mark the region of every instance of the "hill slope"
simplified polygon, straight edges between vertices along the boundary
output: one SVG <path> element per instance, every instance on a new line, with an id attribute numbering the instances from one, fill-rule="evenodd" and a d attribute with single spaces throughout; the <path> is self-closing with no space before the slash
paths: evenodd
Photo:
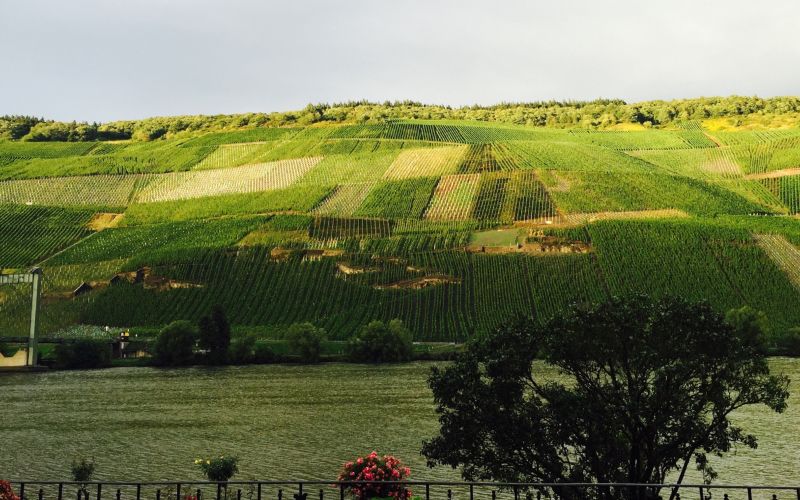
<path id="1" fill-rule="evenodd" d="M 482 333 L 514 314 L 530 314 L 543 321 L 573 302 L 595 301 L 611 295 L 638 291 L 706 299 L 722 311 L 746 304 L 766 312 L 776 333 L 800 325 L 800 261 L 800 128 L 715 132 L 696 122 L 680 122 L 670 130 L 610 131 L 537 128 L 472 122 L 411 120 L 364 124 L 248 129 L 142 142 L 0 142 L 0 269 L 43 266 L 45 273 L 44 329 L 50 333 L 77 323 L 125 326 L 159 326 L 175 319 L 196 319 L 217 303 L 224 305 L 234 324 L 277 336 L 291 322 L 310 321 L 327 328 L 333 338 L 345 338 L 370 319 L 403 318 L 419 340 L 459 341 Z M 8 287 L 0 291 L 0 335 L 17 335 L 25 329 L 25 291 Z"/>

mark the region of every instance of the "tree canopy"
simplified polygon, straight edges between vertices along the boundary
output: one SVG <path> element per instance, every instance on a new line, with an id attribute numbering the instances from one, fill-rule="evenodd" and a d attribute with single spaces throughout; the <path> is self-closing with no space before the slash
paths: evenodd
<path id="1" fill-rule="evenodd" d="M 722 455 L 738 444 L 755 448 L 757 439 L 730 419 L 731 413 L 745 406 L 762 404 L 779 413 L 786 408 L 788 378 L 770 373 L 761 336 L 747 321 L 737 328 L 728 323 L 706 303 L 689 303 L 673 297 L 655 301 L 643 296 L 614 299 L 593 307 L 577 307 L 541 326 L 529 319 L 515 319 L 480 341 L 473 342 L 452 366 L 433 369 L 430 379 L 440 423 L 440 434 L 424 443 L 422 451 L 430 463 L 461 467 L 464 479 L 515 482 L 570 482 L 663 483 L 670 473 L 680 483 L 692 462 L 708 481 L 716 475 L 708 461 L 709 455 Z M 622 498 L 620 491 L 579 492 L 563 486 L 557 493 L 563 498 Z M 546 377 L 533 363 L 538 356 L 561 373 L 560 377 Z"/>
<path id="2" fill-rule="evenodd" d="M 366 101 L 310 104 L 301 110 L 284 112 L 162 117 L 102 123 L 62 122 L 27 116 L 0 116 L 0 139 L 39 141 L 81 141 L 129 139 L 144 140 L 195 135 L 208 132 L 258 127 L 304 126 L 319 123 L 380 123 L 391 120 L 420 119 L 470 120 L 540 127 L 571 128 L 605 128 L 622 124 L 633 124 L 657 127 L 685 121 L 715 118 L 731 118 L 738 120 L 756 115 L 761 120 L 800 113 L 800 97 L 777 97 L 769 98 L 730 96 L 632 103 L 611 99 L 601 99 L 590 101 L 548 101 L 498 104 L 489 106 L 470 106 L 456 107 L 424 104 L 413 101 L 388 101 L 381 103 Z M 800 124 L 800 116 L 795 116 L 794 125 Z"/>

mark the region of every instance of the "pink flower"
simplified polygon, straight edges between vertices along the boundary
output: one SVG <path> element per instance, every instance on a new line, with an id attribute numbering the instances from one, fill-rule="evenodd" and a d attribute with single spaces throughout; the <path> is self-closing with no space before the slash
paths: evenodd
<path id="1" fill-rule="evenodd" d="M 356 462 L 357 464 L 361 465 L 363 463 L 363 459 L 359 457 Z"/>

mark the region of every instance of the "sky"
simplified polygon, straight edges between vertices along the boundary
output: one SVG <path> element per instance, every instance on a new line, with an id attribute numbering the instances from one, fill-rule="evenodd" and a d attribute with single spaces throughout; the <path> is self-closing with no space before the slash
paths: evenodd
<path id="1" fill-rule="evenodd" d="M 721 95 L 797 95 L 800 84 L 800 3 L 796 0 L 524 0 L 49 0 L 0 0 L 0 114 L 27 114 L 60 120 L 103 121 L 172 115 L 283 111 L 301 108 L 310 103 L 367 99 L 376 101 L 409 99 L 431 104 L 466 105 L 518 101 L 618 98 L 630 101 Z"/>

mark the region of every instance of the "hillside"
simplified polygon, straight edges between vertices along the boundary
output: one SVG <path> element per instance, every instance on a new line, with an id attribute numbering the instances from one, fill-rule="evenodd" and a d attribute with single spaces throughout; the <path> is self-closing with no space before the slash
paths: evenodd
<path id="1" fill-rule="evenodd" d="M 722 312 L 746 304 L 765 312 L 776 334 L 800 324 L 800 127 L 715 127 L 713 120 L 674 121 L 670 126 L 625 131 L 539 127 L 453 120 L 396 120 L 358 124 L 318 123 L 306 126 L 254 127 L 208 133 L 167 134 L 152 141 L 0 141 L 0 268 L 7 270 L 40 265 L 45 271 L 44 331 L 53 333 L 77 324 L 157 327 L 175 319 L 196 319 L 219 302 L 237 327 L 277 336 L 291 322 L 310 321 L 327 329 L 333 338 L 345 338 L 370 319 L 403 318 L 419 340 L 460 341 L 484 332 L 513 314 L 532 314 L 542 322 L 574 301 L 585 302 L 634 291 L 707 299 Z M 0 335 L 19 335 L 26 329 L 26 297 L 21 289 L 0 288 Z"/>

